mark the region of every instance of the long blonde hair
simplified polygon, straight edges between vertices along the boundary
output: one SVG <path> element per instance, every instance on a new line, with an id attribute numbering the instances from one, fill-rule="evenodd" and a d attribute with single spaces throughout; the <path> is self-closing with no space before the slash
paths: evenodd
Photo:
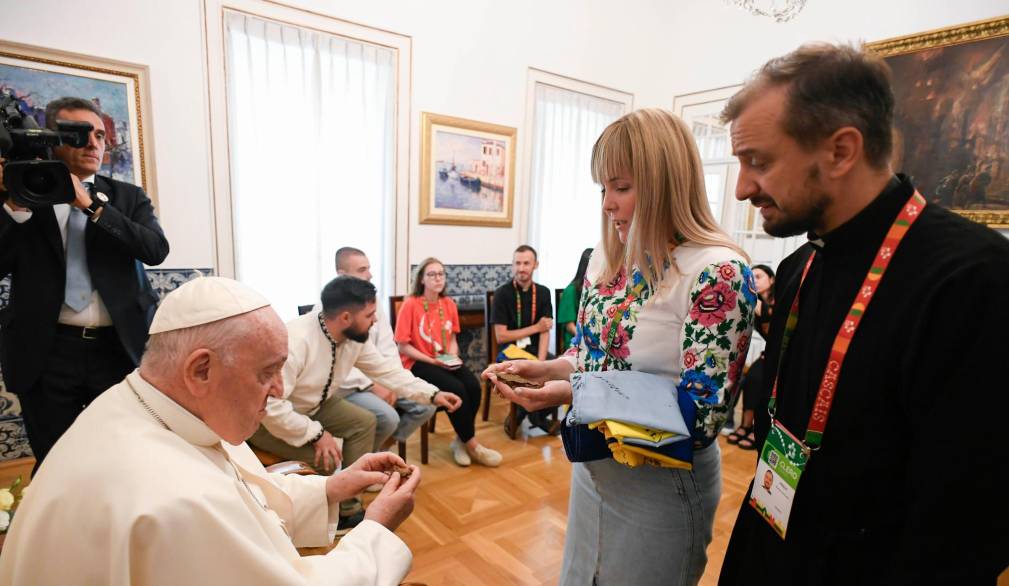
<path id="1" fill-rule="evenodd" d="M 636 191 L 636 202 L 626 244 L 620 242 L 616 229 L 603 212 L 602 217 L 602 241 L 605 264 L 597 283 L 604 283 L 614 279 L 622 266 L 639 268 L 649 288 L 655 290 L 663 284 L 666 266 L 677 268 L 671 252 L 675 243 L 691 242 L 703 245 L 728 247 L 748 259 L 746 254 L 720 227 L 711 213 L 707 200 L 701 163 L 695 143 L 686 124 L 670 112 L 662 109 L 641 109 L 625 115 L 606 128 L 593 147 L 591 167 L 593 180 L 602 186 L 606 180 L 626 173 L 632 177 Z"/>

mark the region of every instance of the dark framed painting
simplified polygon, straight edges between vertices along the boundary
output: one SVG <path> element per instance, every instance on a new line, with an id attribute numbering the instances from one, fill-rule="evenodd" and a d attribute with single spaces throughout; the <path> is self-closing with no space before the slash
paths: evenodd
<path id="1" fill-rule="evenodd" d="M 106 133 L 106 151 L 99 174 L 143 187 L 154 204 L 158 204 L 156 187 L 154 183 L 154 159 L 150 111 L 148 71 L 145 66 L 69 53 L 33 46 L 0 41 L 0 91 L 12 91 L 22 110 L 33 116 L 41 127 L 45 127 L 45 107 L 52 100 L 66 96 L 79 97 L 93 101 L 103 113 L 102 118 Z"/>
<path id="2" fill-rule="evenodd" d="M 1009 16 L 866 44 L 868 48 L 882 55 L 892 70 L 896 102 L 895 123 L 894 168 L 911 176 L 918 190 L 931 202 L 951 209 L 971 219 L 994 227 L 1009 228 L 1009 68 Z"/>

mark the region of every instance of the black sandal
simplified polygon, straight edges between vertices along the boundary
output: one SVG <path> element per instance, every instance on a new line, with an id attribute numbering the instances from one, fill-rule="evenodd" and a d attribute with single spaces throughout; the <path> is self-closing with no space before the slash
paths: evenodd
<path id="1" fill-rule="evenodd" d="M 744 450 L 756 450 L 755 436 L 751 432 L 746 435 L 740 438 L 737 442 L 737 447 Z"/>
<path id="2" fill-rule="evenodd" d="M 726 441 L 730 444 L 738 444 L 739 441 L 746 438 L 752 431 L 753 427 L 747 427 L 740 426 L 736 430 L 729 434 Z"/>

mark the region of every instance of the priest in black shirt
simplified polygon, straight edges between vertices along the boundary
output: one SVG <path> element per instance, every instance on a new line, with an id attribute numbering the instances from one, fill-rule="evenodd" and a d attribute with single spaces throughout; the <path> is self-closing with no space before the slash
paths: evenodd
<path id="1" fill-rule="evenodd" d="M 768 62 L 728 104 L 722 118 L 731 122 L 732 147 L 741 164 L 736 196 L 760 209 L 766 232 L 777 237 L 808 233 L 809 242 L 782 262 L 776 277 L 776 310 L 766 351 L 767 394 L 777 384 L 772 430 L 782 427 L 812 449 L 795 489 L 783 539 L 751 504 L 752 485 L 739 512 L 719 579 L 722 585 L 992 584 L 1009 563 L 1009 461 L 1003 428 L 991 422 L 1009 412 L 1009 392 L 1004 366 L 1009 353 L 1009 239 L 973 222 L 916 196 L 911 180 L 891 169 L 893 98 L 887 65 L 877 56 L 854 47 L 815 44 Z M 766 423 L 756 429 L 757 446 L 763 446 L 770 431 Z M 817 412 L 826 425 L 813 434 Z"/>

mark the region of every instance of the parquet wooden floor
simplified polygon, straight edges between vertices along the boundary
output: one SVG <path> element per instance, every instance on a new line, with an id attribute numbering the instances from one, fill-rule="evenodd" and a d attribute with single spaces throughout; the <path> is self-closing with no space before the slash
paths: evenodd
<path id="1" fill-rule="evenodd" d="M 460 468 L 453 463 L 448 447 L 453 435 L 447 416 L 439 413 L 438 430 L 431 438 L 430 463 L 422 468 L 423 477 L 415 511 L 397 532 L 415 554 L 413 568 L 407 579 L 433 586 L 523 585 L 556 584 L 559 578 L 565 532 L 570 468 L 559 439 L 545 436 L 507 439 L 501 425 L 508 408 L 502 399 L 493 400 L 490 421 L 477 423 L 479 440 L 504 454 L 506 460 L 498 470 L 480 467 Z M 709 561 L 700 585 L 715 586 L 735 518 L 751 478 L 756 459 L 755 452 L 743 451 L 722 441 L 723 491 L 715 519 L 713 540 L 708 549 Z M 35 461 L 27 458 L 0 463 L 0 486 L 8 486 L 18 475 L 27 478 Z M 410 462 L 420 462 L 418 433 L 408 444 Z M 998 578 L 998 586 L 1009 586 L 1009 568 Z"/>
<path id="2" fill-rule="evenodd" d="M 414 513 L 397 532 L 414 553 L 414 566 L 407 579 L 432 586 L 465 585 L 556 585 L 559 579 L 566 523 L 570 468 L 559 438 L 545 436 L 508 439 L 501 426 L 508 407 L 503 400 L 494 398 L 489 422 L 478 421 L 477 432 L 480 442 L 503 453 L 504 461 L 498 470 L 475 466 L 460 468 L 453 463 L 448 445 L 454 435 L 446 415 L 440 412 L 436 434 L 431 436 L 430 463 L 422 468 L 423 477 Z M 715 585 L 738 508 L 752 477 L 756 454 L 723 444 L 723 492 L 716 518 L 713 541 L 708 551 L 709 563 L 701 585 Z M 414 437 L 408 445 L 408 460 L 419 461 L 419 441 Z"/>

